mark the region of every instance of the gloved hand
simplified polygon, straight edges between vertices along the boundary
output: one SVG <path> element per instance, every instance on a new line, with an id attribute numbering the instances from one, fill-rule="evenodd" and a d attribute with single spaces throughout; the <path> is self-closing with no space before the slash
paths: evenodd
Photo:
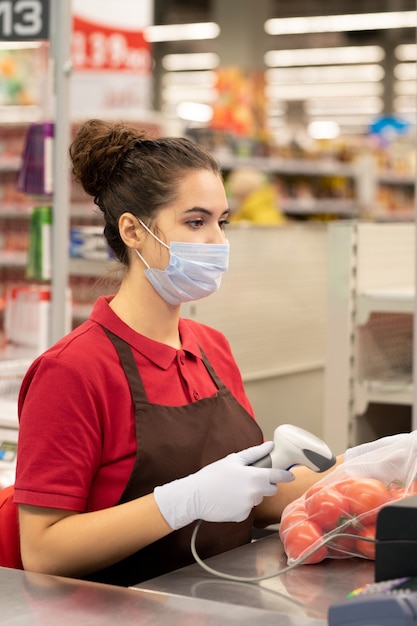
<path id="1" fill-rule="evenodd" d="M 414 433 L 405 432 L 381 438 L 362 444 L 347 449 L 344 454 L 344 462 L 348 461 L 369 452 L 383 448 L 390 445 L 404 441 L 411 436 L 415 436 Z"/>
<path id="2" fill-rule="evenodd" d="M 288 482 L 294 479 L 294 475 L 289 471 L 278 469 L 250 467 L 250 465 L 271 452 L 274 443 L 270 441 L 227 456 L 204 467 L 196 473 L 155 488 L 154 493 L 155 500 L 164 518 L 175 531 L 198 519 L 214 522 L 237 522 L 245 520 L 249 515 L 253 507 L 260 503 L 265 496 L 270 496 L 276 494 L 278 482 Z"/>

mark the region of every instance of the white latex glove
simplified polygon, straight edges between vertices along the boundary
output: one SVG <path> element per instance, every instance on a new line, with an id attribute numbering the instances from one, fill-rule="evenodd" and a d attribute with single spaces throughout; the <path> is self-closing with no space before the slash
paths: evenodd
<path id="1" fill-rule="evenodd" d="M 155 488 L 154 495 L 157 504 L 164 518 L 175 531 L 198 519 L 214 522 L 237 522 L 245 520 L 249 515 L 253 507 L 260 503 L 265 496 L 270 496 L 276 494 L 278 482 L 289 482 L 295 478 L 289 471 L 278 469 L 250 467 L 250 465 L 271 452 L 274 443 L 270 441 L 227 456 L 203 468 L 196 473 Z"/>
<path id="2" fill-rule="evenodd" d="M 377 450 L 396 443 L 401 443 L 401 441 L 405 440 L 413 434 L 413 433 L 406 432 L 384 437 L 362 444 L 347 449 L 344 454 L 344 460 L 345 462 L 358 457 L 374 450 Z"/>

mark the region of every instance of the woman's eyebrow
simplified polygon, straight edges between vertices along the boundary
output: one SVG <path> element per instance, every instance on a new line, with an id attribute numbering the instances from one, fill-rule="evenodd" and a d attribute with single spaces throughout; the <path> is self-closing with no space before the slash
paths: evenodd
<path id="1" fill-rule="evenodd" d="M 184 211 L 184 214 L 195 213 L 200 213 L 208 216 L 212 216 L 213 215 L 213 211 L 200 207 L 193 207 Z M 229 215 L 230 211 L 229 207 L 225 209 L 221 215 L 222 216 Z"/>

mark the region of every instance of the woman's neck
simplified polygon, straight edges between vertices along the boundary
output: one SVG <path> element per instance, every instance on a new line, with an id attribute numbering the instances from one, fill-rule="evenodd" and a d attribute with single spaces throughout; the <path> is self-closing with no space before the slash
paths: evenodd
<path id="1" fill-rule="evenodd" d="M 178 325 L 179 325 L 180 307 L 172 307 L 162 300 L 150 284 L 143 284 L 138 288 L 132 291 L 132 286 L 123 281 L 118 292 L 110 303 L 110 307 L 121 320 L 137 332 L 149 338 L 171 346 L 177 349 L 181 349 L 181 342 Z"/>

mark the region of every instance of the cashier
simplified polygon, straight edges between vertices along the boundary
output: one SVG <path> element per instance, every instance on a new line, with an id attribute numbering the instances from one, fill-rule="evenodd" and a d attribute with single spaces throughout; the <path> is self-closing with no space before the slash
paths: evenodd
<path id="1" fill-rule="evenodd" d="M 204 520 L 197 538 L 197 548 L 203 559 L 249 542 L 253 525 L 264 526 L 278 519 L 285 505 L 304 491 L 318 476 L 302 469 L 295 481 L 292 473 L 282 470 L 253 468 L 251 464 L 272 450 L 272 442 L 265 441 L 243 387 L 242 379 L 226 338 L 216 330 L 180 316 L 181 303 L 206 297 L 216 290 L 228 266 L 229 246 L 225 234 L 229 211 L 218 162 L 197 145 L 183 138 L 152 138 L 124 124 L 90 120 L 82 125 L 70 148 L 73 173 L 104 216 L 104 236 L 124 271 L 116 294 L 98 298 L 89 319 L 37 358 L 28 370 L 19 394 L 19 437 L 15 498 L 19 511 L 21 553 L 24 569 L 127 586 L 192 563 L 190 540 L 195 521 Z"/>

